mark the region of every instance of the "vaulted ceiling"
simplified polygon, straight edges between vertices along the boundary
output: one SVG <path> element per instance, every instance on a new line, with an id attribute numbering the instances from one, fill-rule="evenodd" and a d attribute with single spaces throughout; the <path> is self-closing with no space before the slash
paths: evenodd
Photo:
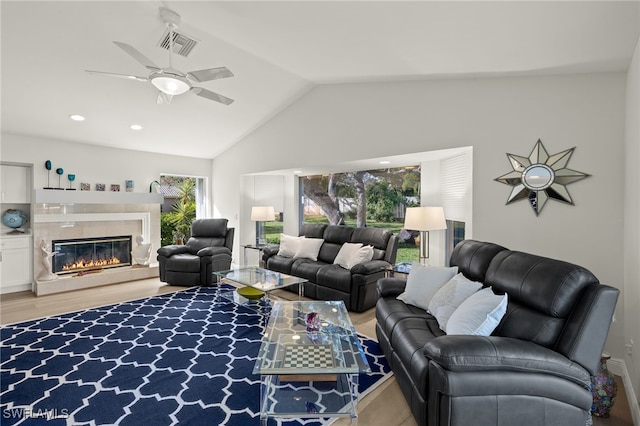
<path id="1" fill-rule="evenodd" d="M 429 79 L 627 71 L 638 38 L 640 15 L 639 1 L 494 1 L 351 1 L 5 1 L 0 4 L 2 30 L 1 53 L 2 131 L 98 145 L 212 159 L 274 116 L 317 85 L 326 84 Z M 225 66 L 236 76 L 195 84 L 236 100 L 228 106 L 188 93 L 174 97 L 169 105 L 156 103 L 157 91 L 150 83 L 85 73 L 87 69 L 147 77 L 149 71 L 112 42 L 128 43 L 161 67 L 169 65 L 169 52 L 157 46 L 166 28 L 159 16 L 159 7 L 167 7 L 182 16 L 178 31 L 199 42 L 187 57 L 173 55 L 173 67 L 183 71 Z M 69 120 L 71 113 L 87 117 L 82 123 Z M 132 124 L 141 124 L 142 130 L 130 130 Z"/>

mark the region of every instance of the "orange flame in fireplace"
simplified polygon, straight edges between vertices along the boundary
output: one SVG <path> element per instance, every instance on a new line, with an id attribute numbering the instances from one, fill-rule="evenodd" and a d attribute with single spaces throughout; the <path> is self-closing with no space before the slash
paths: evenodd
<path id="1" fill-rule="evenodd" d="M 101 267 L 120 264 L 122 262 L 116 257 L 110 257 L 112 258 L 98 259 L 92 259 L 90 260 L 80 259 L 73 263 L 67 264 L 62 267 L 62 271 L 72 271 L 80 269 L 84 269 Z"/>

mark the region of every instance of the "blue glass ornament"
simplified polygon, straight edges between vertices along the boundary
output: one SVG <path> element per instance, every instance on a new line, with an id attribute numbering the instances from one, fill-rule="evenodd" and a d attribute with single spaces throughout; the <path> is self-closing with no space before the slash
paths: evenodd
<path id="1" fill-rule="evenodd" d="M 61 186 L 61 176 L 64 172 L 65 171 L 61 168 L 57 168 L 56 171 L 59 177 L 59 184 L 57 188 L 54 189 L 63 190 L 63 188 Z"/>
<path id="2" fill-rule="evenodd" d="M 46 160 L 44 166 L 45 164 L 45 168 L 47 171 L 47 186 L 43 189 L 53 189 L 50 185 L 50 172 L 52 168 L 52 164 L 50 160 Z"/>

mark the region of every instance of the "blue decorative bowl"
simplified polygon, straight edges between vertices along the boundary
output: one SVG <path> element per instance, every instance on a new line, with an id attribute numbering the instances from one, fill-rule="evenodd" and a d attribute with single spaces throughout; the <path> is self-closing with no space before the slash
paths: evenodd
<path id="1" fill-rule="evenodd" d="M 2 223 L 6 226 L 14 229 L 19 228 L 28 223 L 28 215 L 24 212 L 20 210 L 16 209 L 9 209 L 3 214 L 2 219 Z"/>

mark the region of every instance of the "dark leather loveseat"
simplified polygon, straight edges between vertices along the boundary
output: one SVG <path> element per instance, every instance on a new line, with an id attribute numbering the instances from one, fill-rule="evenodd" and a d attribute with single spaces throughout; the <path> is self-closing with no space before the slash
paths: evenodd
<path id="1" fill-rule="evenodd" d="M 431 426 L 502 425 L 533 425 L 584 426 L 591 408 L 590 376 L 596 373 L 619 293 L 617 289 L 600 284 L 592 273 L 577 265 L 510 250 L 495 244 L 466 240 L 457 245 L 449 262 L 467 277 L 508 295 L 507 312 L 491 336 L 447 335 L 440 329 L 435 318 L 422 309 L 406 304 L 395 298 L 404 290 L 405 280 L 397 278 L 385 278 L 378 282 L 379 298 L 376 309 L 376 334 L 418 424 Z"/>
<path id="2" fill-rule="evenodd" d="M 398 237 L 392 234 L 390 230 L 375 228 L 357 228 L 344 226 L 317 224 L 303 224 L 298 235 L 308 238 L 320 238 L 324 239 L 316 261 L 304 258 L 286 257 L 278 255 L 278 247 L 264 250 L 263 260 L 267 269 L 300 277 L 309 280 L 304 285 L 304 296 L 321 300 L 343 300 L 350 311 L 362 312 L 375 306 L 377 298 L 376 281 L 384 276 L 384 268 L 395 263 L 398 244 Z M 373 260 L 355 265 L 349 270 L 333 263 L 342 246 L 346 242 L 373 246 Z M 292 286 L 289 290 L 297 292 L 297 286 Z"/>

